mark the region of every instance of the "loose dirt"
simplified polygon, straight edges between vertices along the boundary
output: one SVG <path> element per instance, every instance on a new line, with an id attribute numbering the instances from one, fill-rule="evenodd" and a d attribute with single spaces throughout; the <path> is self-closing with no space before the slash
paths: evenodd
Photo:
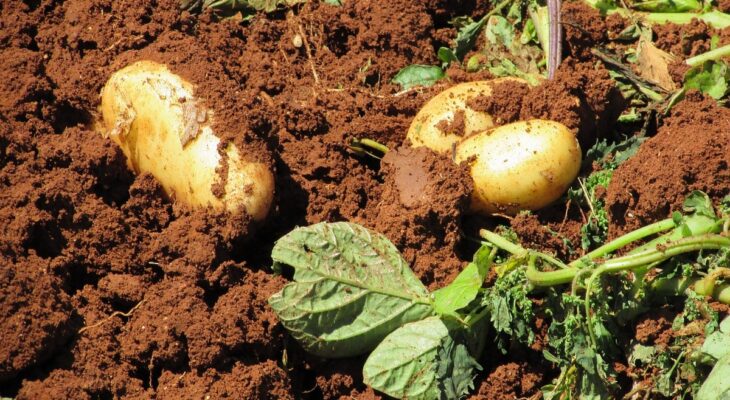
<path id="1" fill-rule="evenodd" d="M 384 233 L 399 248 L 416 273 L 431 290 L 446 285 L 472 256 L 477 228 L 494 226 L 499 220 L 467 216 L 472 184 L 464 168 L 441 156 L 402 147 L 410 122 L 423 103 L 451 83 L 488 77 L 488 73 L 468 74 L 452 66 L 448 79 L 431 88 L 401 93 L 389 80 L 407 64 L 438 64 L 435 50 L 456 34 L 447 21 L 461 15 L 483 16 L 490 9 L 489 1 L 348 1 L 340 8 L 314 2 L 244 22 L 178 11 L 178 0 L 28 0 L 0 3 L 0 395 L 28 399 L 63 398 L 241 398 L 380 398 L 362 383 L 362 359 L 322 360 L 307 356 L 284 331 L 265 300 L 287 282 L 271 273 L 269 254 L 275 240 L 297 226 L 324 221 L 350 220 Z M 216 132 L 245 149 L 246 157 L 271 164 L 276 174 L 276 205 L 265 223 L 255 226 L 250 220 L 187 209 L 167 198 L 151 175 L 132 175 L 120 150 L 94 130 L 101 87 L 115 70 L 140 59 L 158 60 L 197 85 L 196 95 L 214 111 Z M 727 193 L 729 113 L 694 93 L 674 109 L 656 136 L 645 143 L 636 158 L 618 170 L 607 195 L 614 235 L 668 214 L 688 191 L 701 188 L 716 198 Z M 497 93 L 512 92 L 508 101 L 479 105 L 496 110 L 501 123 L 528 117 L 557 119 L 574 130 L 584 149 L 610 131 L 623 105 L 606 69 L 585 50 L 605 39 L 606 24 L 591 9 L 566 3 L 563 19 L 584 29 L 566 28 L 566 58 L 555 80 L 533 88 L 498 86 Z M 486 352 L 474 398 L 532 397 L 555 372 L 526 355 L 513 360 Z M 580 213 L 560 204 L 510 221 L 525 244 L 569 257 L 565 240 L 579 241 Z M 392 149 L 382 161 L 356 155 L 347 147 L 353 137 L 377 140 Z M 684 34 L 661 46 L 692 54 L 702 49 L 700 43 L 687 49 Z"/>
<path id="2" fill-rule="evenodd" d="M 655 136 L 645 142 L 634 157 L 622 165 L 615 171 L 607 192 L 607 203 L 611 221 L 609 233 L 614 236 L 630 231 L 650 222 L 669 217 L 673 211 L 680 209 L 683 199 L 693 190 L 704 190 L 716 203 L 730 192 L 727 184 L 730 180 L 730 149 L 727 145 L 730 141 L 730 109 L 719 107 L 714 100 L 702 97 L 699 93 L 693 92 L 673 110 Z"/>

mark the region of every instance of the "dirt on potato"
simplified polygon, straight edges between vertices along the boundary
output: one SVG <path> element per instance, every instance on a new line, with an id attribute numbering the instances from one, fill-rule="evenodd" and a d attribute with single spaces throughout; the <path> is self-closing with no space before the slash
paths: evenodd
<path id="1" fill-rule="evenodd" d="M 488 1 L 345 1 L 341 8 L 315 2 L 242 21 L 179 11 L 179 0 L 17 0 L 0 3 L 0 395 L 19 399 L 176 398 L 381 398 L 361 381 L 362 358 L 327 361 L 306 355 L 281 326 L 266 300 L 287 282 L 271 272 L 269 254 L 275 240 L 297 226 L 326 221 L 352 221 L 386 234 L 430 290 L 446 285 L 472 257 L 477 228 L 496 224 L 495 220 L 467 215 L 472 183 L 465 168 L 442 156 L 402 147 L 410 121 L 426 100 L 455 82 L 489 77 L 489 73 L 469 74 L 452 66 L 449 78 L 432 87 L 402 92 L 390 79 L 409 64 L 437 64 L 436 50 L 456 34 L 447 21 L 460 15 L 482 16 L 492 7 Z M 184 207 L 167 198 L 153 176 L 132 174 L 121 151 L 94 129 L 101 87 L 114 71 L 141 59 L 157 60 L 196 85 L 196 97 L 214 112 L 216 133 L 240 146 L 248 159 L 270 163 L 276 174 L 276 199 L 269 218 L 262 224 Z M 693 93 L 673 111 L 666 125 L 639 150 L 643 161 L 629 162 L 617 171 L 607 196 L 615 235 L 668 214 L 691 189 L 703 189 L 715 198 L 727 193 L 729 112 Z M 499 111 L 500 123 L 520 118 L 550 118 L 564 123 L 576 133 L 584 149 L 611 130 L 623 101 L 605 67 L 584 50 L 605 38 L 605 23 L 590 9 L 566 4 L 565 19 L 584 26 L 584 32 L 566 30 L 567 55 L 556 80 L 514 92 L 509 103 L 481 104 Z M 507 357 L 486 352 L 475 386 L 474 398 L 533 397 L 555 373 L 530 353 Z M 581 214 L 558 203 L 545 210 L 513 219 L 511 225 L 525 243 L 567 257 L 564 238 L 579 242 Z M 392 149 L 382 160 L 358 156 L 347 146 L 354 137 L 374 139 Z M 678 38 L 661 47 L 695 54 Z"/>

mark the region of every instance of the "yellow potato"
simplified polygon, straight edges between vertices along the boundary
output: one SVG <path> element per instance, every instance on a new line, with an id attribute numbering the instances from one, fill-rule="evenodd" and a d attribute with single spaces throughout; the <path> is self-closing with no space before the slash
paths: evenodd
<path id="1" fill-rule="evenodd" d="M 557 122 L 546 120 L 529 120 L 509 124 L 475 134 L 464 139 L 456 148 L 456 162 L 468 161 L 475 186 L 471 202 L 472 211 L 484 214 L 502 213 L 507 214 L 515 214 L 521 210 L 535 210 L 548 205 L 560 197 L 575 179 L 581 166 L 581 149 L 573 133 L 565 126 Z"/>
<path id="2" fill-rule="evenodd" d="M 471 109 L 466 104 L 469 100 L 481 96 L 490 96 L 495 85 L 508 81 L 528 83 L 522 79 L 509 77 L 484 81 L 475 81 L 458 84 L 440 93 L 431 99 L 423 106 L 414 119 L 409 128 L 407 135 L 414 147 L 424 146 L 438 153 L 447 153 L 451 151 L 454 144 L 459 142 L 463 137 L 494 127 L 493 118 L 489 114 Z M 460 110 L 464 112 L 464 132 L 444 132 L 436 126 L 442 121 L 453 122 L 455 115 Z"/>
<path id="3" fill-rule="evenodd" d="M 197 102 L 194 94 L 195 86 L 169 71 L 165 65 L 149 61 L 140 61 L 122 69 L 113 74 L 101 92 L 101 120 L 98 125 L 103 135 L 109 137 L 118 144 L 126 156 L 130 168 L 136 173 L 148 172 L 156 178 L 169 196 L 190 206 L 223 210 L 236 214 L 246 212 L 255 220 L 263 220 L 267 215 L 273 199 L 274 177 L 267 164 L 245 161 L 245 157 L 234 144 L 230 144 L 224 150 L 224 157 L 218 152 L 219 138 L 212 129 L 213 112 Z"/>

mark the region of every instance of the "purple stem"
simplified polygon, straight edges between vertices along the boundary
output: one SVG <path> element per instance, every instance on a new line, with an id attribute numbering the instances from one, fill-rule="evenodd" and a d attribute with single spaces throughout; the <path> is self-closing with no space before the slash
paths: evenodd
<path id="1" fill-rule="evenodd" d="M 548 51 L 549 55 L 548 62 L 548 79 L 554 79 L 557 69 L 561 61 L 562 49 L 562 33 L 560 16 L 561 0 L 547 0 L 549 25 L 549 38 Z"/>

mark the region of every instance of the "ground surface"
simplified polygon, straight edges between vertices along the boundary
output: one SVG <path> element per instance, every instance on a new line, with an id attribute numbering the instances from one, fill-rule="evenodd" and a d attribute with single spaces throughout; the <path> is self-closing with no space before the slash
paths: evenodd
<path id="1" fill-rule="evenodd" d="M 369 137 L 394 149 L 402 146 L 410 122 L 424 101 L 454 82 L 488 77 L 487 73 L 469 74 L 452 67 L 449 82 L 402 94 L 389 81 L 397 71 L 408 64 L 437 64 L 435 50 L 456 35 L 446 21 L 460 15 L 481 16 L 490 9 L 486 1 L 345 1 L 343 8 L 310 3 L 292 13 L 282 12 L 243 23 L 178 12 L 178 0 L 13 0 L 0 3 L 0 395 L 29 399 L 58 398 L 200 398 L 204 396 L 244 398 L 378 398 L 377 394 L 361 384 L 362 359 L 328 361 L 306 356 L 286 334 L 265 301 L 287 281 L 270 273 L 268 254 L 274 240 L 298 225 L 337 220 L 350 220 L 387 234 L 427 286 L 434 289 L 449 282 L 473 253 L 475 247 L 459 233 L 504 222 L 465 216 L 471 184 L 464 169 L 425 151 L 402 150 L 379 162 L 355 156 L 346 146 L 352 137 Z M 276 168 L 276 206 L 265 225 L 258 227 L 220 215 L 192 212 L 166 199 L 152 177 L 131 175 L 120 150 L 92 129 L 101 87 L 112 72 L 138 59 L 157 59 L 198 85 L 198 94 L 220 117 L 219 130 Z M 730 112 L 695 94 L 680 103 L 634 158 L 619 169 L 605 194 L 614 235 L 669 215 L 689 190 L 702 189 L 716 199 L 728 193 L 730 148 Z M 479 103 L 505 122 L 532 117 L 552 118 L 575 130 L 584 148 L 609 132 L 621 108 L 621 99 L 604 67 L 586 50 L 619 28 L 584 7 L 568 3 L 563 10 L 567 38 L 566 57 L 556 81 L 533 88 L 503 87 L 503 101 Z M 508 358 L 488 349 L 476 384 L 475 397 L 492 399 L 530 397 L 555 374 L 536 351 L 514 351 Z M 579 243 L 580 211 L 561 204 L 510 222 L 524 243 L 567 256 L 563 238 Z M 667 27 L 659 46 L 684 56 L 707 50 L 706 27 L 694 25 L 688 28 Z M 306 42 L 297 48 L 297 35 Z"/>

